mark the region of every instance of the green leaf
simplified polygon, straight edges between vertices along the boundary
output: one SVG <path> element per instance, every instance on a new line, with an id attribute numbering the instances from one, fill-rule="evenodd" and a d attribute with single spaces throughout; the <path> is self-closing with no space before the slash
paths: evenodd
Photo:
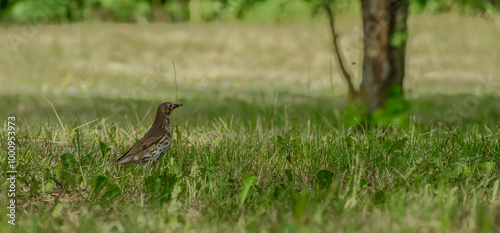
<path id="1" fill-rule="evenodd" d="M 396 32 L 392 37 L 390 43 L 391 46 L 394 47 L 401 47 L 406 41 L 408 37 L 408 33 L 402 32 Z"/>
<path id="2" fill-rule="evenodd" d="M 178 179 L 176 174 L 166 174 L 158 176 L 151 176 L 147 177 L 145 182 L 147 189 L 151 195 L 150 201 L 153 203 L 159 202 L 162 203 L 170 201 L 172 198 L 172 194 L 177 183 Z"/>
<path id="3" fill-rule="evenodd" d="M 366 186 L 368 182 L 367 183 L 366 178 L 365 180 L 364 178 L 360 180 L 359 183 L 359 188 L 362 188 Z"/>
<path id="4" fill-rule="evenodd" d="M 403 178 L 399 177 L 397 178 L 395 178 L 393 182 L 395 188 L 396 186 L 397 188 L 406 186 L 406 182 Z"/>
<path id="5" fill-rule="evenodd" d="M 386 188 L 381 188 L 383 189 L 378 190 L 371 196 L 371 200 L 375 205 L 382 204 L 385 202 L 386 198 Z"/>
<path id="6" fill-rule="evenodd" d="M 467 166 L 467 164 L 460 162 L 455 162 L 454 165 L 454 173 L 455 177 L 465 178 L 469 176 L 471 170 L 469 166 Z"/>
<path id="7" fill-rule="evenodd" d="M 249 173 L 247 173 L 244 177 L 242 181 L 242 186 L 239 192 L 238 191 L 239 203 L 239 208 L 241 208 L 246 199 L 246 198 L 251 187 L 257 184 L 257 177 Z"/>
<path id="8" fill-rule="evenodd" d="M 160 185 L 157 185 L 156 178 L 152 176 L 148 176 L 150 177 L 147 177 L 146 182 L 145 181 L 147 187 L 148 187 L 150 193 L 154 196 L 158 193 L 158 186 Z"/>
<path id="9" fill-rule="evenodd" d="M 106 204 L 110 202 L 116 198 L 121 195 L 121 191 L 116 187 L 109 189 L 101 198 L 100 203 L 102 204 Z"/>
<path id="10" fill-rule="evenodd" d="M 349 136 L 345 137 L 343 137 L 343 141 L 348 145 L 346 146 L 351 146 L 352 142 L 353 144 L 353 139 Z"/>
<path id="11" fill-rule="evenodd" d="M 301 222 L 302 218 L 305 213 L 306 209 L 307 199 L 310 193 L 308 189 L 304 188 L 299 195 L 296 195 L 293 200 L 292 210 L 295 222 L 298 226 Z"/>
<path id="12" fill-rule="evenodd" d="M 366 107 L 365 104 L 359 101 L 355 101 L 347 106 L 342 115 L 342 121 L 346 126 L 353 127 L 357 127 L 361 125 L 359 124 L 364 124 L 364 122 L 368 120 L 368 112 Z"/>
<path id="13" fill-rule="evenodd" d="M 59 202 L 56 202 L 52 208 L 51 213 L 52 216 L 55 217 L 60 216 L 63 209 L 63 204 Z"/>
<path id="14" fill-rule="evenodd" d="M 293 182 L 293 175 L 291 169 L 286 169 L 285 172 L 287 178 L 289 183 Z"/>
<path id="15" fill-rule="evenodd" d="M 287 147 L 287 145 L 284 139 L 282 138 L 284 137 L 278 136 L 277 137 L 277 142 L 279 146 L 283 148 Z"/>
<path id="16" fill-rule="evenodd" d="M 44 192 L 48 192 L 52 190 L 56 185 L 57 184 L 53 181 L 49 181 L 45 184 L 44 188 Z"/>
<path id="17" fill-rule="evenodd" d="M 283 186 L 282 184 L 278 184 L 274 186 L 273 196 L 274 200 L 276 200 L 280 199 L 281 195 L 283 194 L 284 190 L 282 186 Z"/>
<path id="18" fill-rule="evenodd" d="M 157 187 L 159 198 L 160 203 L 169 202 L 172 198 L 172 194 L 176 186 L 176 184 L 178 180 L 177 176 L 174 174 L 167 174 L 169 175 L 164 175 L 160 177 L 157 179 L 157 183 L 158 187 Z"/>
<path id="19" fill-rule="evenodd" d="M 378 125 L 382 127 L 396 126 L 398 125 L 404 128 L 408 127 L 409 123 L 409 113 L 410 105 L 408 101 L 404 99 L 402 92 L 402 88 L 399 86 L 391 86 L 387 91 L 387 99 L 384 108 L 377 109 L 371 116 L 370 123 L 374 125 Z"/>
<path id="20" fill-rule="evenodd" d="M 394 150 L 396 150 L 403 149 L 406 144 L 406 143 L 408 140 L 408 138 L 401 138 L 403 139 L 396 140 L 393 145 L 392 148 Z"/>
<path id="21" fill-rule="evenodd" d="M 107 182 L 107 179 L 103 176 L 98 176 L 95 181 L 95 182 L 92 193 L 94 196 L 94 198 L 96 198 L 100 195 L 99 194 L 104 187 Z"/>
<path id="22" fill-rule="evenodd" d="M 479 167 L 482 171 L 484 171 L 485 174 L 492 174 L 495 169 L 495 167 L 496 163 L 494 162 L 484 162 L 480 164 Z"/>
<path id="23" fill-rule="evenodd" d="M 332 179 L 333 173 L 327 170 L 319 170 L 321 171 L 317 172 L 317 178 L 319 185 L 321 188 L 325 188 L 329 187 L 332 183 Z"/>
<path id="24" fill-rule="evenodd" d="M 388 153 L 390 153 L 397 150 L 402 149 L 404 148 L 408 139 L 409 138 L 403 138 L 395 141 L 391 141 L 385 142 L 383 146 L 385 150 L 387 150 Z"/>
<path id="25" fill-rule="evenodd" d="M 106 156 L 107 154 L 111 149 L 108 146 L 107 148 L 107 144 L 104 142 L 100 141 L 99 144 L 99 148 L 103 156 Z"/>
<path id="26" fill-rule="evenodd" d="M 71 168 L 75 158 L 74 154 L 66 153 L 62 155 L 61 154 L 60 159 L 61 159 L 64 170 L 69 170 Z"/>

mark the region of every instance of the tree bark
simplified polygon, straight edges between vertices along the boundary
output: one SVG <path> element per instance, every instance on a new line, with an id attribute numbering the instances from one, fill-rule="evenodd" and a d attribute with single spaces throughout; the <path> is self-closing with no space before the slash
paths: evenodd
<path id="1" fill-rule="evenodd" d="M 377 109 L 384 108 L 388 97 L 388 93 L 391 88 L 398 88 L 402 90 L 405 71 L 405 60 L 407 29 L 408 0 L 362 0 L 363 23 L 364 29 L 364 44 L 363 75 L 359 93 L 362 100 L 365 104 L 370 114 L 374 113 Z M 398 91 L 395 95 L 402 95 L 402 91 Z"/>

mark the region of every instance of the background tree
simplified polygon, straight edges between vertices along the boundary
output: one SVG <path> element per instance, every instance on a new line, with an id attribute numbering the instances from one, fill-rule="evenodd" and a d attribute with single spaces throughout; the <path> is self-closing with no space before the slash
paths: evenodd
<path id="1" fill-rule="evenodd" d="M 334 17 L 331 8 L 331 1 L 325 0 L 324 5 L 325 9 L 329 16 L 335 54 L 343 76 L 346 80 L 348 85 L 348 92 L 350 99 L 360 98 L 366 106 L 369 114 L 373 114 L 378 109 L 384 108 L 389 97 L 398 99 L 402 97 L 403 82 L 405 71 L 406 40 L 408 36 L 407 29 L 408 0 L 361 0 L 364 35 L 364 48 L 362 81 L 359 90 L 355 90 L 351 76 L 344 65 L 342 54 L 338 45 L 338 36 L 335 31 Z"/>
<path id="2" fill-rule="evenodd" d="M 166 22 L 186 21 L 192 19 L 191 14 L 194 13 L 195 19 L 209 21 L 223 19 L 240 19 L 245 20 L 250 14 L 246 14 L 264 6 L 271 7 L 266 9 L 268 16 L 278 19 L 289 13 L 285 9 L 298 3 L 306 3 L 310 8 L 302 8 L 300 12 L 296 11 L 294 13 L 304 14 L 313 17 L 317 17 L 325 0 L 229 0 L 126 0 L 122 1 L 104 0 L 68 0 L 64 1 L 58 0 L 0 0 L 0 22 L 27 22 L 48 21 L 52 23 L 70 22 L 88 20 L 130 22 L 143 22 L 147 21 Z M 410 5 L 411 13 L 417 14 L 422 12 L 435 13 L 441 13 L 455 10 L 468 15 L 480 15 L 489 18 L 496 13 L 500 5 L 500 0 L 405 0 Z M 357 11 L 360 2 L 349 0 L 329 0 L 335 13 Z M 32 17 L 41 13 L 46 13 L 48 17 Z M 393 4 L 398 5 L 400 1 L 387 0 Z M 268 13 L 274 10 L 274 16 Z M 276 6 L 280 9 L 271 9 Z"/>
<path id="3" fill-rule="evenodd" d="M 387 98 L 390 96 L 395 98 L 402 96 L 403 81 L 405 72 L 406 39 L 408 35 L 407 30 L 408 0 L 362 0 L 362 13 L 364 32 L 364 43 L 363 76 L 359 92 L 361 97 L 367 108 L 369 113 L 373 113 L 377 109 L 385 107 Z"/>

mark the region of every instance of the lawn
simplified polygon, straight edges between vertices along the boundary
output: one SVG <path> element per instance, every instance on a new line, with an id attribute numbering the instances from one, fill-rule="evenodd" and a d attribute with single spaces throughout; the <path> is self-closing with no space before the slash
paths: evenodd
<path id="1" fill-rule="evenodd" d="M 252 22 L 220 22 L 204 24 L 138 24 L 80 23 L 62 25 L 0 26 L 0 70 L 0 111 L 2 119 L 0 161 L 4 175 L 0 176 L 1 232 L 378 232 L 500 232 L 500 55 L 500 18 L 488 19 L 443 14 L 410 16 L 405 95 L 410 104 L 408 123 L 403 126 L 369 127 L 358 125 L 346 99 L 346 87 L 331 56 L 329 32 L 324 19 L 267 24 Z M 174 145 L 160 161 L 156 171 L 138 166 L 114 166 L 110 165 L 147 131 L 153 120 L 157 105 L 165 101 L 184 103 L 174 114 L 173 129 Z M 362 36 L 361 23 L 356 16 L 342 16 L 337 23 L 345 55 L 356 82 L 360 83 Z M 8 130 L 16 131 L 16 226 L 7 223 L 9 195 L 8 152 Z M 15 128 L 8 129 L 8 116 L 15 116 Z"/>

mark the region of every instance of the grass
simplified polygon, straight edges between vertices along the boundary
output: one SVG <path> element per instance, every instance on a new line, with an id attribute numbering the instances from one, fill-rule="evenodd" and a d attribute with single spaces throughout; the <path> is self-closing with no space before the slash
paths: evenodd
<path id="1" fill-rule="evenodd" d="M 209 24 L 151 25 L 76 24 L 59 26 L 41 25 L 34 37 L 14 52 L 5 37 L 1 37 L 2 55 L 0 111 L 5 120 L 10 113 L 17 116 L 17 224 L 14 228 L 1 218 L 1 232 L 384 232 L 496 232 L 500 230 L 500 150 L 498 57 L 500 48 L 496 40 L 498 33 L 493 22 L 451 15 L 423 16 L 410 17 L 409 66 L 405 92 L 411 106 L 409 127 L 372 128 L 363 130 L 345 123 L 353 117 L 346 112 L 345 87 L 338 75 L 330 76 L 327 29 L 323 22 L 300 22 L 271 25 L 220 23 Z M 152 121 L 157 103 L 176 100 L 186 105 L 176 111 L 174 117 L 174 145 L 160 162 L 156 172 L 136 166 L 114 167 L 110 164 L 146 132 Z M 345 17 L 339 20 L 347 55 L 355 74 L 359 73 L 356 19 Z M 7 204 L 7 176 L 0 176 L 0 201 Z M 7 168 L 7 148 L 2 146 L 0 163 Z M 22 33 L 23 27 L 2 28 L 2 33 Z M 5 123 L 0 134 L 1 145 L 7 143 L 7 128 Z M 178 86 L 175 90 L 172 61 L 176 64 Z M 8 210 L 2 206 L 0 214 L 5 217 Z"/>
<path id="2" fill-rule="evenodd" d="M 477 127 L 464 130 L 442 126 L 427 131 L 416 128 L 406 131 L 401 129 L 368 131 L 362 134 L 351 130 L 332 131 L 317 125 L 302 129 L 265 130 L 260 125 L 236 126 L 226 121 L 214 122 L 213 130 L 191 129 L 181 126 L 175 130 L 176 144 L 166 155 L 156 173 L 135 166 L 116 168 L 109 163 L 145 132 L 144 128 L 124 128 L 105 122 L 82 128 L 69 127 L 65 130 L 42 126 L 20 130 L 18 135 L 20 148 L 17 169 L 22 172 L 18 179 L 19 220 L 16 229 L 3 223 L 3 228 L 21 232 L 31 231 L 38 232 L 62 231 L 67 232 L 110 232 L 126 230 L 130 232 L 197 231 L 323 231 L 327 229 L 338 231 L 407 231 L 494 232 L 499 227 L 498 180 L 499 128 Z M 256 177 L 255 186 L 251 185 L 242 205 L 241 191 L 245 185 L 244 178 L 247 173 Z"/>

